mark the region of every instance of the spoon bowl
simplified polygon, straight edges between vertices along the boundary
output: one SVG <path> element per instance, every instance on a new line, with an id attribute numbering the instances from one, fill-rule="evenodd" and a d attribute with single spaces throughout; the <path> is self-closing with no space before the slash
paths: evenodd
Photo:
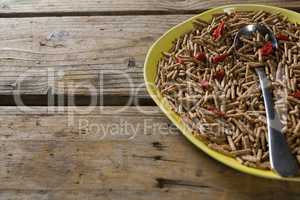
<path id="1" fill-rule="evenodd" d="M 272 43 L 273 49 L 278 49 L 279 46 L 276 37 L 271 29 L 265 25 L 261 24 L 250 24 L 240 29 L 240 30 L 236 35 L 234 40 L 234 44 L 235 50 L 236 50 L 242 46 L 242 41 L 240 40 L 241 36 L 251 36 L 253 33 L 258 32 L 263 36 L 266 37 L 267 35 Z"/>

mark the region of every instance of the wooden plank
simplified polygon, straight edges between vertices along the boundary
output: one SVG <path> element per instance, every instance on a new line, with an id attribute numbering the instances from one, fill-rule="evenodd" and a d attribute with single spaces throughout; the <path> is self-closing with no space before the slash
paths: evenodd
<path id="1" fill-rule="evenodd" d="M 247 0 L 248 1 L 232 0 L 227 1 L 223 0 L 207 0 L 201 1 L 197 0 L 181 1 L 157 0 L 104 0 L 101 1 L 97 0 L 78 0 L 74 1 L 70 0 L 4 0 L 0 2 L 0 13 L 5 14 L 9 13 L 13 14 L 24 13 L 43 13 L 47 14 L 54 13 L 58 14 L 61 13 L 70 14 L 73 12 L 77 12 L 85 14 L 96 12 L 98 14 L 110 12 L 121 13 L 133 13 L 155 11 L 165 11 L 170 13 L 174 13 L 190 11 L 194 12 L 198 10 L 202 10 L 222 5 L 241 3 L 257 3 L 257 1 Z M 282 1 L 278 0 L 266 0 L 258 2 L 262 4 L 279 6 L 292 9 L 296 9 L 300 7 L 299 1 L 289 0 Z"/>
<path id="2" fill-rule="evenodd" d="M 173 199 L 201 199 L 205 200 L 222 199 L 272 199 L 277 198 L 298 199 L 300 194 L 298 189 L 299 183 L 281 182 L 263 179 L 239 173 L 209 158 L 190 144 L 177 130 L 170 131 L 170 123 L 156 107 L 96 107 L 89 113 L 87 107 L 38 107 L 30 108 L 0 107 L 0 121 L 1 125 L 0 140 L 0 199 L 31 199 L 35 200 L 46 199 L 56 200 L 63 199 Z M 83 126 L 82 121 L 88 126 L 88 130 Z"/>
<path id="3" fill-rule="evenodd" d="M 84 95 L 103 95 L 142 96 L 146 94 L 145 88 L 143 84 L 143 65 L 145 56 L 152 43 L 166 31 L 174 25 L 192 16 L 190 15 L 173 15 L 161 16 L 156 15 L 152 16 L 112 16 L 90 17 L 68 17 L 22 18 L 0 19 L 0 24 L 3 28 L 0 34 L 0 94 L 26 94 L 39 95 L 49 93 L 71 95 L 75 94 Z"/>

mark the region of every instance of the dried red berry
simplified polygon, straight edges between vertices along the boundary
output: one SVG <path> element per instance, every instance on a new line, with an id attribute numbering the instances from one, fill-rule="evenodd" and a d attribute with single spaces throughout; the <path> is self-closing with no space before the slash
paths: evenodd
<path id="1" fill-rule="evenodd" d="M 176 57 L 176 63 L 179 64 L 184 64 L 184 62 L 180 57 Z"/>
<path id="2" fill-rule="evenodd" d="M 296 92 L 291 94 L 291 96 L 295 97 L 296 98 L 300 99 L 300 90 L 296 91 Z"/>
<path id="3" fill-rule="evenodd" d="M 200 61 L 205 61 L 206 60 L 206 56 L 205 53 L 200 52 L 198 53 L 193 57 L 196 59 Z"/>
<path id="4" fill-rule="evenodd" d="M 215 63 L 223 62 L 228 56 L 228 54 L 224 53 L 226 54 L 218 55 L 214 56 L 212 59 L 212 63 L 217 64 Z"/>
<path id="5" fill-rule="evenodd" d="M 207 90 L 208 88 L 209 90 L 209 82 L 206 80 L 202 80 L 200 83 L 200 84 L 202 88 Z"/>
<path id="6" fill-rule="evenodd" d="M 280 34 L 280 33 L 276 35 L 277 40 L 288 41 L 289 39 L 290 38 L 286 35 Z"/>
<path id="7" fill-rule="evenodd" d="M 220 81 L 222 81 L 225 76 L 225 70 L 224 69 L 220 69 L 222 70 L 218 70 L 214 75 L 214 78 Z"/>
<path id="8" fill-rule="evenodd" d="M 223 35 L 225 23 L 224 21 L 221 21 L 219 25 L 218 24 L 217 28 L 215 28 L 212 35 L 214 40 L 217 40 Z"/>
<path id="9" fill-rule="evenodd" d="M 273 52 L 273 47 L 272 42 L 268 41 L 270 42 L 268 42 L 260 49 L 262 56 L 267 56 Z"/>

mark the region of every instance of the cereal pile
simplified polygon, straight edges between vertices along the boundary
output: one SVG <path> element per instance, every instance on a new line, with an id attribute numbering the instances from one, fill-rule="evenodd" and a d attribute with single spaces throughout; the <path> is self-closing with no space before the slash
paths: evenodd
<path id="1" fill-rule="evenodd" d="M 274 14 L 261 11 L 257 12 L 237 12 L 229 14 L 223 13 L 214 16 L 211 22 L 199 20 L 194 21 L 194 29 L 176 40 L 170 52 L 163 52 L 163 58 L 159 63 L 156 84 L 161 93 L 175 112 L 179 114 L 182 119 L 199 139 L 207 143 L 209 147 L 222 153 L 236 158 L 239 162 L 247 166 L 266 169 L 270 168 L 268 152 L 267 129 L 264 103 L 259 84 L 258 77 L 253 69 L 255 67 L 264 67 L 272 86 L 275 108 L 279 114 L 284 127 L 282 131 L 292 151 L 300 163 L 300 33 L 300 25 L 288 21 L 278 13 Z M 257 33 L 248 38 L 241 38 L 243 45 L 239 50 L 234 50 L 233 41 L 236 34 L 245 25 L 260 23 L 269 27 L 275 34 L 279 43 L 279 50 L 274 50 L 268 39 Z"/>

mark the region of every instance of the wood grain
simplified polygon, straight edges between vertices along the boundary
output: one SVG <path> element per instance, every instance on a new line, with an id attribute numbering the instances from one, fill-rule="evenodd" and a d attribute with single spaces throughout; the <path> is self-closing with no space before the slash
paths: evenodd
<path id="1" fill-rule="evenodd" d="M 36 200 L 45 199 L 50 200 L 71 199 L 193 199 L 211 200 L 216 199 L 276 199 L 280 198 L 291 199 L 299 199 L 299 183 L 291 183 L 268 180 L 246 175 L 230 169 L 206 156 L 195 148 L 175 129 L 170 127 L 170 123 L 156 107 L 131 107 L 123 109 L 119 107 L 95 107 L 91 112 L 87 112 L 88 107 L 34 107 L 30 108 L 0 107 L 0 121 L 1 125 L 0 140 L 0 199 L 29 199 Z M 88 125 L 88 129 L 82 124 L 82 120 Z"/>
<path id="2" fill-rule="evenodd" d="M 142 96 L 146 94 L 143 78 L 143 65 L 145 56 L 152 43 L 168 29 L 191 16 L 192 15 L 170 15 L 162 16 L 155 15 L 151 16 L 111 16 L 89 17 L 65 17 L 23 18 L 0 19 L 0 24 L 3 28 L 0 34 L 0 94 L 26 94 L 39 95 L 49 93 L 71 95 L 75 94 L 86 95 L 105 95 Z"/>
<path id="3" fill-rule="evenodd" d="M 25 14 L 28 13 L 34 13 L 36 14 L 40 13 L 46 15 L 54 14 L 59 15 L 74 15 L 79 14 L 85 15 L 93 13 L 98 14 L 112 13 L 121 14 L 141 14 L 141 12 L 150 13 L 154 11 L 162 11 L 170 13 L 178 13 L 193 12 L 193 13 L 214 7 L 222 5 L 241 3 L 255 3 L 279 6 L 292 9 L 296 9 L 300 7 L 299 1 L 291 0 L 287 0 L 283 1 L 279 0 L 272 0 L 254 1 L 248 0 L 244 1 L 238 0 L 201 0 L 203 1 L 195 0 L 99 0 L 75 0 L 77 1 L 69 0 L 3 0 L 0 4 L 0 14 L 8 14 L 17 15 L 21 13 Z"/>

